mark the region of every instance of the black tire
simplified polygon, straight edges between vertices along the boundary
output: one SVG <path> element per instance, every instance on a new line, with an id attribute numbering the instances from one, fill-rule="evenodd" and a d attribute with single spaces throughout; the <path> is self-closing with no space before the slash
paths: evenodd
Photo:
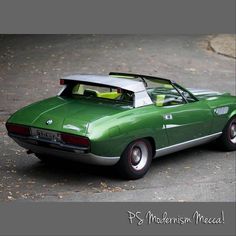
<path id="1" fill-rule="evenodd" d="M 235 116 L 231 118 L 226 125 L 221 136 L 218 140 L 218 142 L 221 148 L 226 151 L 235 151 L 236 149 L 236 116 Z"/>
<path id="2" fill-rule="evenodd" d="M 152 149 L 151 145 L 149 141 L 145 139 L 141 139 L 133 142 L 129 144 L 123 153 L 119 161 L 116 166 L 118 171 L 121 175 L 123 178 L 132 180 L 141 178 L 146 174 L 150 167 L 152 160 Z"/>

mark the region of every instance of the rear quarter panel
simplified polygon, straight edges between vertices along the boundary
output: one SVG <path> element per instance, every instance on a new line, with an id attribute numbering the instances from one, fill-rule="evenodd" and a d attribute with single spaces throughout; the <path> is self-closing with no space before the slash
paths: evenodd
<path id="1" fill-rule="evenodd" d="M 91 141 L 91 152 L 98 155 L 107 156 L 120 156 L 130 142 L 142 138 L 151 138 L 159 147 L 163 147 L 167 145 L 167 138 L 166 133 L 164 128 L 163 130 L 163 119 L 157 111 L 156 107 L 154 105 L 150 105 L 144 107 L 136 108 L 117 114 L 111 119 L 105 117 L 89 125 L 87 134 Z"/>

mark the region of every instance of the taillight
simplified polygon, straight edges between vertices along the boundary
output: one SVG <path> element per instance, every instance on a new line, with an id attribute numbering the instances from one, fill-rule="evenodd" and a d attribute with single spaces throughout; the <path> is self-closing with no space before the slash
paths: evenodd
<path id="1" fill-rule="evenodd" d="M 24 136 L 30 136 L 30 129 L 27 127 L 19 125 L 12 124 L 8 124 L 7 122 L 6 127 L 9 133 L 11 133 Z"/>
<path id="2" fill-rule="evenodd" d="M 60 85 L 64 85 L 65 83 L 64 79 L 60 79 Z"/>
<path id="3" fill-rule="evenodd" d="M 89 143 L 89 139 L 84 137 L 68 134 L 62 133 L 61 136 L 62 141 L 63 141 L 68 144 L 75 145 L 83 146 L 85 147 L 89 147 L 90 141 Z"/>

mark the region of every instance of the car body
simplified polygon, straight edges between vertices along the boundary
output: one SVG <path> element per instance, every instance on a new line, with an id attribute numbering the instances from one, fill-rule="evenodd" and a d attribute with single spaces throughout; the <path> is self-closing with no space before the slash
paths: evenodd
<path id="1" fill-rule="evenodd" d="M 6 124 L 9 136 L 30 153 L 35 153 L 40 159 L 45 161 L 50 156 L 72 157 L 82 162 L 101 165 L 117 165 L 120 171 L 126 178 L 133 179 L 142 177 L 148 170 L 152 159 L 187 148 L 212 141 L 217 139 L 226 150 L 236 150 L 236 97 L 229 94 L 200 89 L 186 89 L 171 80 L 144 75 L 111 72 L 108 76 L 88 75 L 73 75 L 65 77 L 60 80 L 63 87 L 57 96 L 46 99 L 32 104 L 19 110 L 10 117 Z"/>

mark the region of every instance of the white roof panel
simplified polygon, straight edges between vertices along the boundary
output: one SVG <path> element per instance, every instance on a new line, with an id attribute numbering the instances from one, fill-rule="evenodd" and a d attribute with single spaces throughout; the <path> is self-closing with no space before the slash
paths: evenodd
<path id="1" fill-rule="evenodd" d="M 138 92 L 145 91 L 146 89 L 143 83 L 143 82 L 138 81 L 130 79 L 120 78 L 115 77 L 111 76 L 90 75 L 89 75 L 72 75 L 64 77 L 61 79 L 67 80 L 71 80 L 81 82 L 95 83 L 96 84 L 108 86 L 115 87 L 134 92 Z"/>

